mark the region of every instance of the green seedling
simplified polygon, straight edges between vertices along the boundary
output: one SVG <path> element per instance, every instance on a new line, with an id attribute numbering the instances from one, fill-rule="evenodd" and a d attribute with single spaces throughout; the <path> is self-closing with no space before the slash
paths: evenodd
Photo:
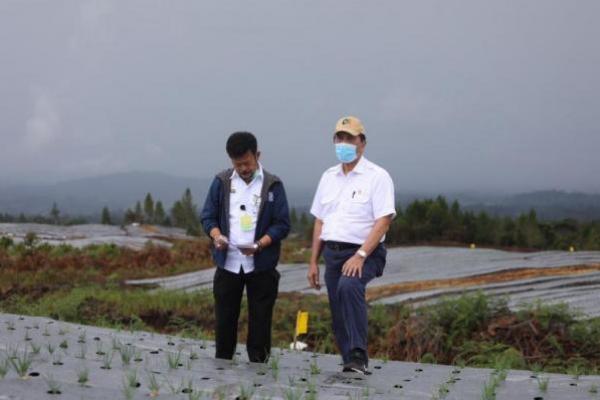
<path id="1" fill-rule="evenodd" d="M 155 397 L 159 396 L 161 385 L 156 375 L 152 373 L 151 372 L 148 376 L 148 387 L 150 391 L 150 397 Z"/>
<path id="2" fill-rule="evenodd" d="M 313 375 L 317 375 L 321 373 L 321 369 L 318 366 L 316 359 L 312 359 L 314 360 L 310 363 L 310 374 Z"/>
<path id="3" fill-rule="evenodd" d="M 254 387 L 251 385 L 240 385 L 240 393 L 238 397 L 238 400 L 251 400 L 254 395 L 254 391 L 255 391 Z"/>
<path id="4" fill-rule="evenodd" d="M 138 370 L 134 369 L 128 372 L 126 376 L 126 379 L 129 386 L 135 388 L 139 387 L 138 376 L 137 371 Z"/>
<path id="5" fill-rule="evenodd" d="M 85 386 L 85 385 L 89 380 L 89 369 L 85 367 L 77 371 L 77 382 L 78 382 L 80 386 Z"/>
<path id="6" fill-rule="evenodd" d="M 57 353 L 53 355 L 52 360 L 53 360 L 52 363 L 54 365 L 62 365 L 62 356 L 58 353 Z"/>
<path id="7" fill-rule="evenodd" d="M 4 359 L 0 361 L 0 379 L 3 379 L 6 375 L 8 372 L 10 368 L 10 363 L 8 359 Z"/>
<path id="8" fill-rule="evenodd" d="M 167 352 L 167 359 L 168 365 L 170 369 L 178 369 L 181 363 L 181 350 L 176 353 Z"/>
<path id="9" fill-rule="evenodd" d="M 549 378 L 545 377 L 537 377 L 538 387 L 540 391 L 544 393 L 547 392 L 548 387 L 549 383 Z"/>
<path id="10" fill-rule="evenodd" d="M 86 358 L 87 348 L 88 347 L 84 344 L 80 344 L 79 351 L 75 356 L 77 358 L 82 360 Z"/>
<path id="11" fill-rule="evenodd" d="M 33 355 L 37 355 L 39 354 L 41 349 L 41 345 L 38 344 L 34 342 L 30 342 L 30 345 L 32 352 Z"/>
<path id="12" fill-rule="evenodd" d="M 56 395 L 61 394 L 61 387 L 59 383 L 54 378 L 51 374 L 48 374 L 45 378 L 46 383 L 48 387 L 48 392 L 46 393 Z"/>
<path id="13" fill-rule="evenodd" d="M 21 379 L 27 379 L 27 374 L 31 365 L 33 361 L 29 353 L 28 354 L 27 350 L 13 358 L 9 358 L 11 364 L 13 368 L 17 373 Z"/>
<path id="14" fill-rule="evenodd" d="M 271 369 L 272 375 L 276 382 L 278 380 L 280 365 L 279 366 L 280 360 L 280 356 L 281 355 L 277 354 L 276 355 L 272 355 L 269 359 L 269 365 Z"/>
<path id="15" fill-rule="evenodd" d="M 122 346 L 122 344 L 117 338 L 113 336 L 111 340 L 112 345 L 112 349 L 115 350 L 120 350 Z"/>
<path id="16" fill-rule="evenodd" d="M 125 379 L 122 384 L 122 393 L 125 400 L 129 400 L 133 399 L 135 392 L 135 388 L 131 387 Z"/>
<path id="17" fill-rule="evenodd" d="M 112 352 L 111 352 L 103 355 L 102 364 L 101 368 L 106 370 L 110 370 L 114 353 Z"/>
<path id="18" fill-rule="evenodd" d="M 132 359 L 135 355 L 135 347 L 131 345 L 127 345 L 125 346 L 121 346 L 119 350 L 121 358 L 123 365 L 129 365 Z"/>
<path id="19" fill-rule="evenodd" d="M 169 380 L 165 378 L 165 383 L 166 381 L 167 385 L 171 391 L 172 394 L 176 394 L 180 393 L 183 389 L 184 385 L 184 382 L 182 378 L 178 386 L 176 386 L 169 381 Z"/>
<path id="20" fill-rule="evenodd" d="M 301 400 L 303 392 L 301 388 L 295 388 L 291 387 L 289 388 L 284 388 L 282 394 L 284 399 L 287 400 Z"/>

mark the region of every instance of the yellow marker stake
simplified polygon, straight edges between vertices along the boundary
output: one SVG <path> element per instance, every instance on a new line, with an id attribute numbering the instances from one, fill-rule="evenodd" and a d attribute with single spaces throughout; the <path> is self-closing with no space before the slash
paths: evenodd
<path id="1" fill-rule="evenodd" d="M 574 252 L 575 250 L 574 246 L 570 246 L 569 250 L 570 252 Z"/>
<path id="2" fill-rule="evenodd" d="M 470 248 L 473 249 L 477 248 L 476 247 L 476 246 L 473 242 L 471 245 L 470 243 Z"/>
<path id="3" fill-rule="evenodd" d="M 294 337 L 294 349 L 297 349 L 296 342 L 297 344 L 297 337 L 302 334 L 306 334 L 308 331 L 308 319 L 309 317 L 308 312 L 298 311 L 297 315 L 296 326 Z"/>
<path id="4" fill-rule="evenodd" d="M 308 330 L 308 312 L 305 312 L 299 311 L 297 315 L 296 332 L 296 336 L 300 335 L 301 334 L 306 334 Z"/>

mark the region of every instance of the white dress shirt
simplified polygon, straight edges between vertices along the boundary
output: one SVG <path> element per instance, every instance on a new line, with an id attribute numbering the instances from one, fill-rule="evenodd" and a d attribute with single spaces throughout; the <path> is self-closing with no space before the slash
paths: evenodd
<path id="1" fill-rule="evenodd" d="M 365 242 L 377 219 L 389 215 L 396 216 L 393 181 L 387 171 L 366 159 L 363 155 L 352 171 L 345 175 L 341 163 L 325 171 L 320 180 L 310 211 L 312 215 L 323 222 L 320 240 L 344 242 L 361 245 Z M 383 242 L 385 236 L 380 240 Z"/>
<path id="2" fill-rule="evenodd" d="M 262 165 L 259 164 L 256 174 L 250 183 L 247 183 L 234 171 L 231 177 L 230 208 L 229 209 L 229 245 L 225 265 L 226 270 L 239 274 L 242 268 L 245 274 L 254 270 L 254 255 L 246 256 L 235 246 L 255 243 L 255 231 L 261 200 L 261 192 L 263 184 L 263 172 Z"/>

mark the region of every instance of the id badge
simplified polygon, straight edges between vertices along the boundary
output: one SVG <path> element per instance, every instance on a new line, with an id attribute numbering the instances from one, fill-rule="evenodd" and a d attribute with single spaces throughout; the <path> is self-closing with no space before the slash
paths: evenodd
<path id="1" fill-rule="evenodd" d="M 240 227 L 243 232 L 247 232 L 252 231 L 253 227 L 253 223 L 252 218 L 248 213 L 245 213 L 241 215 L 240 220 Z"/>

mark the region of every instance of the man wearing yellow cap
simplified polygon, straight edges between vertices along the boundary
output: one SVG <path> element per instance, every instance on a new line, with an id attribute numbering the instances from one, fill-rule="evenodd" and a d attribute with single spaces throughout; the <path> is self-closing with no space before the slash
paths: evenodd
<path id="1" fill-rule="evenodd" d="M 312 288 L 320 289 L 320 282 L 318 260 L 322 253 L 326 265 L 324 277 L 329 299 L 333 329 L 344 364 L 343 371 L 367 374 L 368 361 L 367 342 L 367 307 L 365 295 L 366 285 L 374 278 L 382 275 L 386 260 L 386 251 L 383 242 L 392 220 L 396 214 L 393 181 L 385 170 L 365 158 L 366 137 L 364 127 L 358 118 L 349 116 L 340 119 L 336 125 L 333 137 L 336 155 L 340 163 L 324 172 L 320 180 L 311 208 L 311 213 L 315 218 L 313 233 L 311 260 L 307 277 Z"/>

